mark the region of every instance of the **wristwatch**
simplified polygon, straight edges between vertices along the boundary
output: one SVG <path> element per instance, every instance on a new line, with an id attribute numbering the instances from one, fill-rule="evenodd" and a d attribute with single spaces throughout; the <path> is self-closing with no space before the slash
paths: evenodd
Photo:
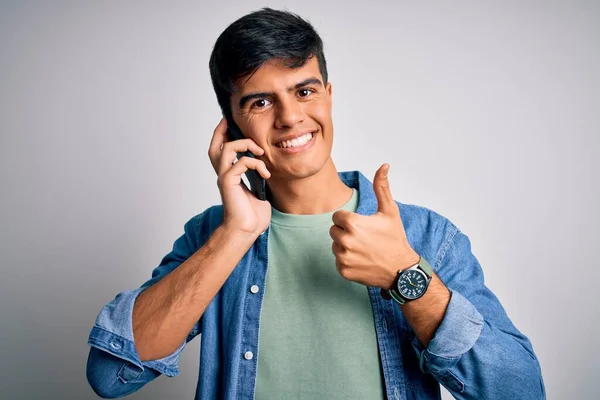
<path id="1" fill-rule="evenodd" d="M 391 288 L 389 289 L 381 289 L 381 294 L 384 299 L 388 300 L 392 299 L 401 305 L 419 298 L 425 294 L 432 278 L 433 270 L 429 263 L 421 256 L 418 263 L 405 269 L 398 271 L 398 274 Z"/>

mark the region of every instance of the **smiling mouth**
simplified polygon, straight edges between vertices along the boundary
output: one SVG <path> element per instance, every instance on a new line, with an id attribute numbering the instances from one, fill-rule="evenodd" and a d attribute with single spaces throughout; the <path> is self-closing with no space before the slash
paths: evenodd
<path id="1" fill-rule="evenodd" d="M 279 142 L 275 144 L 276 147 L 283 148 L 289 148 L 300 147 L 304 145 L 308 142 L 313 138 L 314 134 L 313 131 L 293 139 L 289 140 L 284 140 Z"/>

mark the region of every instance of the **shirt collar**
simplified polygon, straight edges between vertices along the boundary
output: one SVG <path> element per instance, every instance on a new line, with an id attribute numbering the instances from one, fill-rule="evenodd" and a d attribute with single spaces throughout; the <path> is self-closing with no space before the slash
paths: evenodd
<path id="1" fill-rule="evenodd" d="M 356 211 L 357 214 L 366 215 L 371 215 L 377 212 L 377 200 L 374 192 L 372 183 L 359 171 L 343 171 L 338 173 L 341 180 L 349 187 L 358 189 L 359 193 L 359 198 L 358 207 Z"/>

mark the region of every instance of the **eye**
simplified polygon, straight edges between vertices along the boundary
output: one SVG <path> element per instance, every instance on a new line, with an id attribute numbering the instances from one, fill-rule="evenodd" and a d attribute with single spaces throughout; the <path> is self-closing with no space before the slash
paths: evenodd
<path id="1" fill-rule="evenodd" d="M 270 103 L 270 101 L 266 99 L 260 99 L 252 103 L 252 108 L 257 108 L 259 109 L 267 107 Z"/>
<path id="2" fill-rule="evenodd" d="M 303 88 L 305 89 L 300 89 L 298 92 L 299 97 L 301 97 L 305 98 L 309 96 L 315 91 L 309 88 Z"/>

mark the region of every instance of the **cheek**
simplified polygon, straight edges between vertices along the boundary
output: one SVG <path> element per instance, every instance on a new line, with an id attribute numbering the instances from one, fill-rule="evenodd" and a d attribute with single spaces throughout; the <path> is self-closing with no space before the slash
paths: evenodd
<path id="1" fill-rule="evenodd" d="M 270 123 L 267 118 L 258 115 L 252 117 L 245 122 L 245 128 L 244 132 L 248 138 L 250 138 L 262 147 L 262 144 L 266 141 L 267 135 L 269 131 Z"/>
<path id="2" fill-rule="evenodd" d="M 306 112 L 325 129 L 328 129 L 331 124 L 331 106 L 328 102 L 324 101 L 317 104 L 311 104 Z"/>

